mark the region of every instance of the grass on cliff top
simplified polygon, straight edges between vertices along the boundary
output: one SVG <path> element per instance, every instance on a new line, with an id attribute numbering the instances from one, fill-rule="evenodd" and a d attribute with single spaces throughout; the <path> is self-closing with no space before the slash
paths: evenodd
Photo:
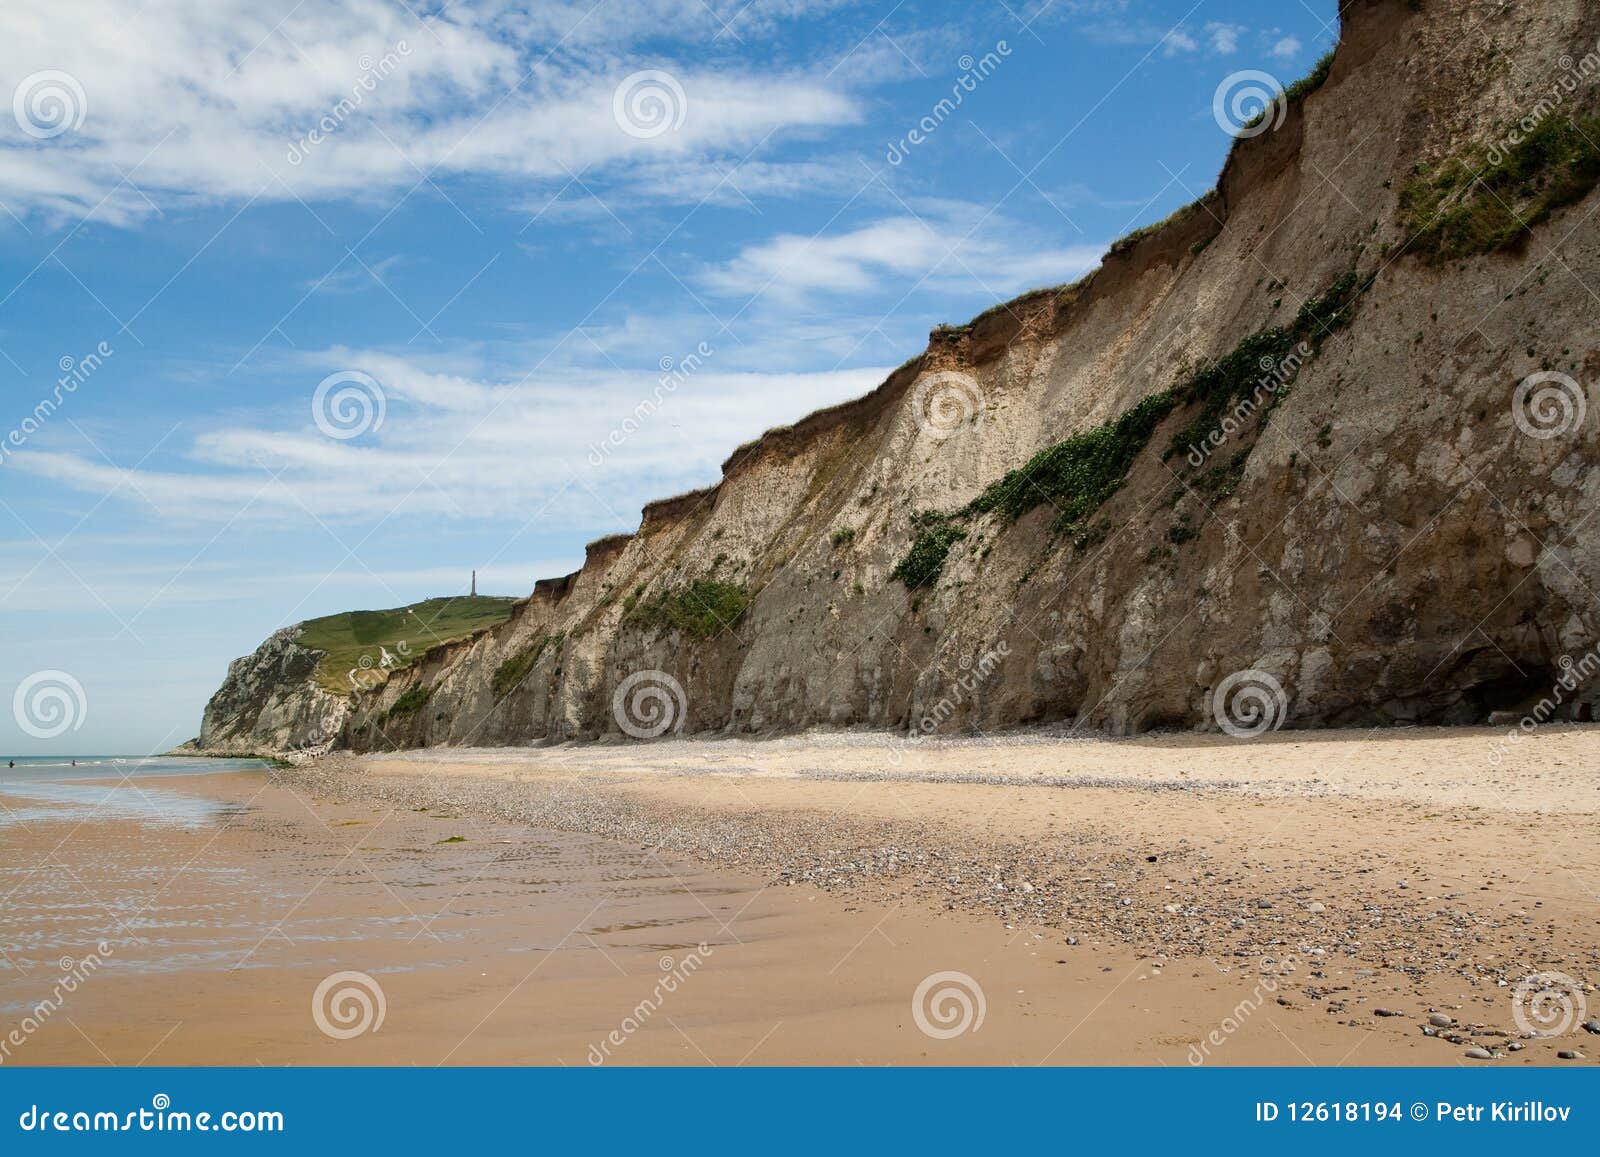
<path id="1" fill-rule="evenodd" d="M 324 652 L 316 673 L 317 682 L 332 693 L 344 695 L 358 689 L 349 676 L 352 670 L 381 671 L 386 651 L 391 661 L 389 670 L 407 667 L 432 646 L 464 638 L 507 619 L 516 600 L 503 597 L 478 596 L 429 599 L 409 606 L 386 610 L 345 612 L 306 622 L 297 641 L 303 647 Z"/>
<path id="2" fill-rule="evenodd" d="M 1583 199 L 1600 179 L 1600 115 L 1551 116 L 1545 119 L 1503 153 L 1452 158 L 1430 170 L 1420 172 L 1403 186 L 1400 197 L 1401 223 L 1409 239 L 1407 250 L 1434 264 L 1490 253 L 1514 246 L 1559 209 Z"/>
<path id="3" fill-rule="evenodd" d="M 659 632 L 676 629 L 702 640 L 708 639 L 737 624 L 748 608 L 751 596 L 745 587 L 731 582 L 703 578 L 658 592 L 648 600 L 633 603 L 627 613 L 627 620 L 647 629 Z"/>

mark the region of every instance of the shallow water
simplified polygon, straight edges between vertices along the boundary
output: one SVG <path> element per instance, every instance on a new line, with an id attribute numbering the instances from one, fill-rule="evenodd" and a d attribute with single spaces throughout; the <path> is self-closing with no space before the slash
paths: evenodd
<path id="1" fill-rule="evenodd" d="M 0 766 L 0 829 L 37 822 L 123 819 L 155 824 L 196 827 L 236 813 L 231 804 L 199 795 L 165 790 L 152 783 L 166 777 L 262 770 L 264 765 L 257 760 L 85 757 L 77 759 L 53 757 L 14 758 L 15 767 Z"/>

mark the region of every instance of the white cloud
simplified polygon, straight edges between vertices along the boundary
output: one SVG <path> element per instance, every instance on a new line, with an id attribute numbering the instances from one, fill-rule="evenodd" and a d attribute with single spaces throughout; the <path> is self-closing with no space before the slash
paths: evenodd
<path id="1" fill-rule="evenodd" d="M 943 204 L 936 215 L 888 217 L 845 232 L 814 236 L 783 234 L 745 248 L 733 260 L 702 273 L 701 280 L 714 293 L 732 297 L 770 296 L 781 303 L 820 294 L 851 295 L 883 289 L 891 280 L 911 292 L 918 285 L 942 289 L 960 288 L 983 291 L 993 298 L 1035 286 L 1070 281 L 1095 266 L 1104 250 L 1100 245 L 1053 247 L 1027 235 L 1011 222 L 962 206 Z"/>
<path id="2" fill-rule="evenodd" d="M 689 20 L 700 0 L 632 0 L 602 22 L 585 5 L 544 5 L 514 14 L 492 0 L 464 0 L 422 23 L 401 6 L 370 0 L 173 0 L 155 11 L 114 0 L 76 0 L 69 21 L 56 0 L 9 0 L 0 12 L 0 91 L 10 93 L 42 69 L 65 71 L 83 88 L 83 120 L 77 128 L 40 141 L 18 130 L 0 134 L 0 199 L 14 208 L 67 216 L 95 208 L 100 219 L 126 224 L 152 211 L 149 201 L 375 197 L 409 189 L 426 173 L 486 175 L 564 183 L 577 173 L 668 161 L 703 164 L 720 156 L 742 157 L 754 145 L 781 131 L 853 123 L 858 105 L 839 83 L 781 70 L 763 74 L 686 62 L 638 59 L 631 50 L 655 16 L 683 18 L 682 34 L 693 37 L 703 21 Z M 623 131 L 613 113 L 613 94 L 623 77 L 647 67 L 670 71 L 684 94 L 682 127 L 644 140 Z M 562 37 L 590 37 L 602 32 L 619 40 L 584 40 L 585 52 L 558 51 Z M 628 33 L 622 13 L 640 21 Z"/>
<path id="3" fill-rule="evenodd" d="M 1208 42 L 1213 52 L 1219 55 L 1230 55 L 1238 51 L 1241 36 L 1248 30 L 1244 25 L 1221 22 L 1209 22 L 1205 29 Z"/>
<path id="4" fill-rule="evenodd" d="M 307 358 L 306 390 L 292 426 L 269 422 L 224 426 L 198 435 L 179 464 L 127 472 L 88 454 L 51 448 L 18 452 L 7 466 L 94 496 L 147 505 L 160 519 L 207 522 L 318 519 L 331 524 L 417 516 L 538 523 L 545 529 L 633 529 L 643 502 L 717 481 L 721 463 L 737 445 L 815 409 L 867 392 L 888 374 L 882 366 L 814 373 L 742 372 L 732 362 L 736 351 L 711 349 L 695 370 L 674 383 L 659 368 L 631 371 L 554 368 L 508 378 L 475 378 L 381 352 L 330 350 Z M 314 425 L 310 406 L 315 382 L 329 370 L 359 368 L 380 382 L 387 406 L 383 425 L 348 441 L 329 438 Z"/>
<path id="5" fill-rule="evenodd" d="M 1299 55 L 1302 50 L 1302 42 L 1294 36 L 1285 36 L 1275 41 L 1269 49 L 1269 54 L 1275 58 L 1283 60 L 1292 59 Z"/>

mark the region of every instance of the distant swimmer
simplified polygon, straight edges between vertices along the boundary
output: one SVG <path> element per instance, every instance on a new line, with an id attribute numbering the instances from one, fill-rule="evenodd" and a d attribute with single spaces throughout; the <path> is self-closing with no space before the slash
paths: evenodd
<path id="1" fill-rule="evenodd" d="M 72 767 L 76 767 L 77 765 L 76 761 L 75 759 L 71 761 L 71 765 Z"/>

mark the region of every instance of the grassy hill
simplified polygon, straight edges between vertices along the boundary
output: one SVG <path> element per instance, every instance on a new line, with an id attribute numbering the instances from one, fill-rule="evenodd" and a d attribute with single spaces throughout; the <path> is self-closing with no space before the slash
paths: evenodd
<path id="1" fill-rule="evenodd" d="M 299 638 L 300 646 L 326 652 L 317 669 L 316 680 L 325 688 L 339 695 L 381 684 L 387 672 L 408 666 L 432 646 L 460 639 L 506 620 L 516 600 L 508 597 L 464 596 L 431 599 L 408 606 L 386 610 L 347 612 L 307 621 Z"/>

